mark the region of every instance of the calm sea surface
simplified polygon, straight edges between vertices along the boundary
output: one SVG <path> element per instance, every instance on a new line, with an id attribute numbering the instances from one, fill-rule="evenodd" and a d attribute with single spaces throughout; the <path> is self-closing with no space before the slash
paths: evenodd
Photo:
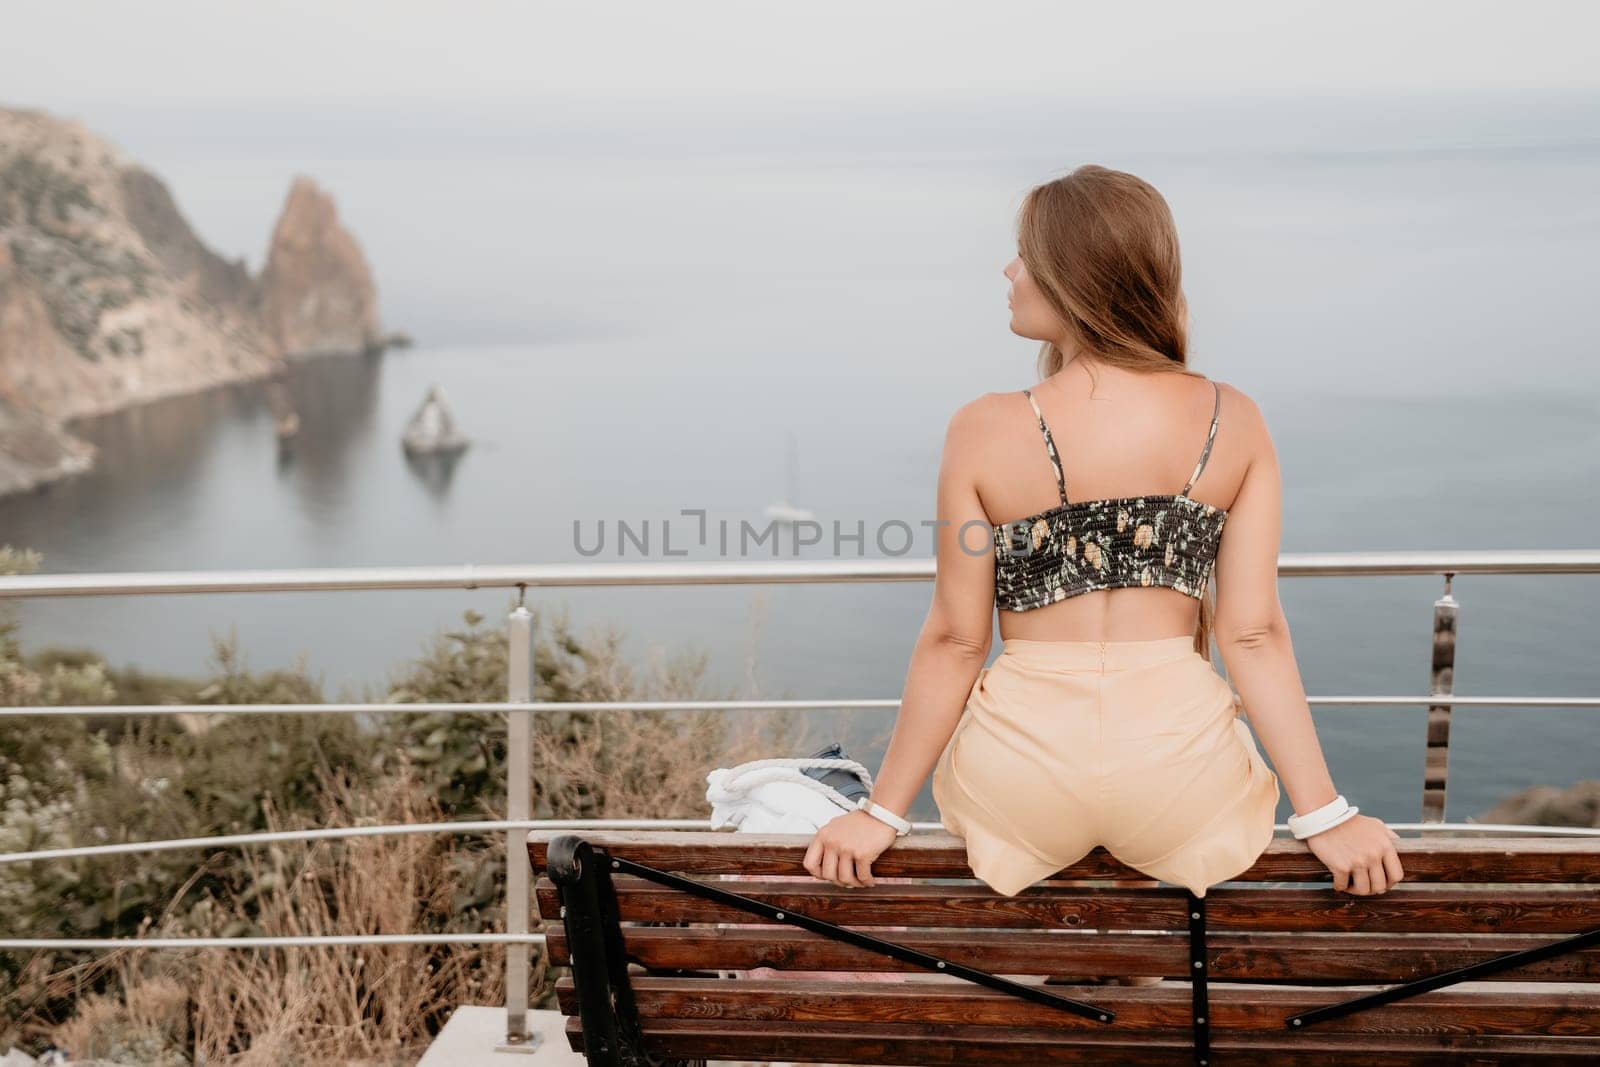
<path id="1" fill-rule="evenodd" d="M 801 153 L 586 150 L 568 140 L 546 155 L 529 139 L 469 157 L 276 145 L 208 148 L 170 132 L 129 125 L 121 141 L 167 176 L 203 234 L 231 255 L 258 249 L 290 169 L 304 169 L 332 188 L 376 267 L 388 325 L 416 333 L 416 349 L 304 363 L 294 373 L 302 436 L 281 455 L 261 390 L 248 384 L 154 403 L 81 425 L 103 451 L 95 473 L 27 497 L 0 499 L 0 540 L 40 549 L 49 572 L 577 562 L 605 525 L 605 560 L 617 560 L 617 523 L 650 533 L 648 552 L 630 544 L 622 559 L 664 559 L 663 529 L 687 559 L 725 558 L 684 509 L 763 526 L 762 509 L 785 494 L 787 441 L 796 453 L 795 503 L 867 535 L 898 519 L 913 527 L 910 555 L 927 558 L 938 452 L 949 413 L 979 393 L 1029 385 L 1036 346 L 1008 333 L 1002 268 L 1013 251 L 1012 217 L 1025 189 L 1085 157 L 1140 172 L 1168 195 L 1183 234 L 1198 368 L 1255 396 L 1275 435 L 1285 482 L 1284 551 L 1595 547 L 1600 521 L 1600 381 L 1591 309 L 1600 147 L 1553 133 L 1522 142 L 1468 132 L 1425 150 L 1142 150 L 1104 138 L 1050 153 L 926 147 L 874 154 L 851 144 Z M 538 592 L 535 604 L 568 609 L 580 629 L 615 625 L 642 668 L 651 651 L 708 651 L 713 684 L 767 697 L 897 696 L 931 586 L 887 584 Z M 470 606 L 500 617 L 510 600 L 497 591 L 63 599 L 22 605 L 25 645 L 87 645 L 120 664 L 191 673 L 205 669 L 212 634 L 236 630 L 251 668 L 306 662 L 334 699 L 378 694 L 392 669 Z M 1462 694 L 1600 694 L 1595 579 L 1466 577 L 1453 583 L 1461 608 L 1456 686 Z M 1301 671 L 1311 694 L 1422 693 L 1427 689 L 1431 613 L 1440 579 L 1293 579 L 1281 583 Z M 1467 819 L 1519 788 L 1600 776 L 1600 720 L 1593 710 L 1470 709 L 1454 714 L 1448 818 Z M 1315 718 L 1338 784 L 1363 810 L 1397 822 L 1419 817 L 1424 719 L 1422 708 L 1318 709 Z M 436 384 L 475 444 L 449 471 L 412 468 L 398 444 L 405 420 Z M 873 712 L 846 728 L 837 716 L 819 723 L 875 768 L 892 717 Z M 916 817 L 936 817 L 926 789 Z M 832 556 L 829 539 L 801 555 Z"/>

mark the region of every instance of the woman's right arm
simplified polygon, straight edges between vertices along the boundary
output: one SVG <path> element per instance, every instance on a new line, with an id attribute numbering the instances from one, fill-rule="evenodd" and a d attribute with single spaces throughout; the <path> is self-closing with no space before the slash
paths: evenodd
<path id="1" fill-rule="evenodd" d="M 1251 727 L 1264 746 L 1297 815 L 1304 815 L 1333 800 L 1337 794 L 1317 737 L 1278 592 L 1278 563 L 1281 535 L 1281 480 L 1275 449 L 1263 417 L 1251 398 L 1228 386 L 1234 412 L 1226 424 L 1248 437 L 1249 464 L 1239 494 L 1227 515 L 1215 570 L 1217 594 L 1214 633 L 1230 679 L 1238 692 Z M 1360 814 L 1304 840 L 1334 876 L 1334 889 L 1362 895 L 1384 892 L 1404 876 L 1393 842 L 1399 837 L 1380 820 Z"/>

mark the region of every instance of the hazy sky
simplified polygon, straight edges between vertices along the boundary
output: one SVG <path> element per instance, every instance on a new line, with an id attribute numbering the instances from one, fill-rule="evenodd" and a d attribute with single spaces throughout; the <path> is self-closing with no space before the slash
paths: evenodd
<path id="1" fill-rule="evenodd" d="M 1061 0 L 990 0 L 971 2 L 812 0 L 804 4 L 656 0 L 599 4 L 392 0 L 265 0 L 249 5 L 200 0 L 62 3 L 58 0 L 9 2 L 0 47 L 0 101 L 68 109 L 99 104 L 216 104 L 412 98 L 527 100 L 554 94 L 691 94 L 715 97 L 732 109 L 751 94 L 818 96 L 874 94 L 1154 94 L 1376 91 L 1484 88 L 1586 89 L 1600 85 L 1593 44 L 1600 38 L 1600 5 L 1583 2 L 1442 2 L 1072 3 Z"/>

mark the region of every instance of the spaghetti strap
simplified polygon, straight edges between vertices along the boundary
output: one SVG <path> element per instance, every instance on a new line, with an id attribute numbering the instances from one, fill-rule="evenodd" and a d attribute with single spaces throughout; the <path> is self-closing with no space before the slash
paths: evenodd
<path id="1" fill-rule="evenodd" d="M 1214 379 L 1213 384 L 1215 396 L 1214 411 L 1205 445 L 1197 464 L 1187 483 L 1179 495 L 1186 496 L 1201 474 L 1209 457 L 1217 430 L 1220 411 L 1220 387 Z"/>
<path id="2" fill-rule="evenodd" d="M 1031 389 L 1025 387 L 1022 391 L 1032 406 L 1045 442 L 1048 455 L 1056 476 L 1061 500 L 1063 505 L 1068 503 L 1063 471 L 1055 442 L 1033 395 Z"/>

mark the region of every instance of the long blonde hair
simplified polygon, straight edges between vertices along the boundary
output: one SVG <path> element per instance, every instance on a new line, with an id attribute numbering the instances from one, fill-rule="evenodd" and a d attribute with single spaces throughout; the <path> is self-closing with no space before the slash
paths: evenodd
<path id="1" fill-rule="evenodd" d="M 1091 164 L 1032 189 L 1023 201 L 1018 218 L 1018 253 L 1042 295 L 1066 325 L 1074 345 L 1109 365 L 1137 371 L 1181 373 L 1204 378 L 1188 367 L 1188 313 L 1181 285 L 1181 263 L 1176 228 L 1167 202 L 1155 188 L 1134 175 Z M 1209 658 L 1215 607 L 1209 588 L 1202 597 L 1195 639 L 1196 650 Z M 1044 341 L 1037 361 L 1041 380 L 1061 370 L 1067 357 L 1054 341 Z"/>

